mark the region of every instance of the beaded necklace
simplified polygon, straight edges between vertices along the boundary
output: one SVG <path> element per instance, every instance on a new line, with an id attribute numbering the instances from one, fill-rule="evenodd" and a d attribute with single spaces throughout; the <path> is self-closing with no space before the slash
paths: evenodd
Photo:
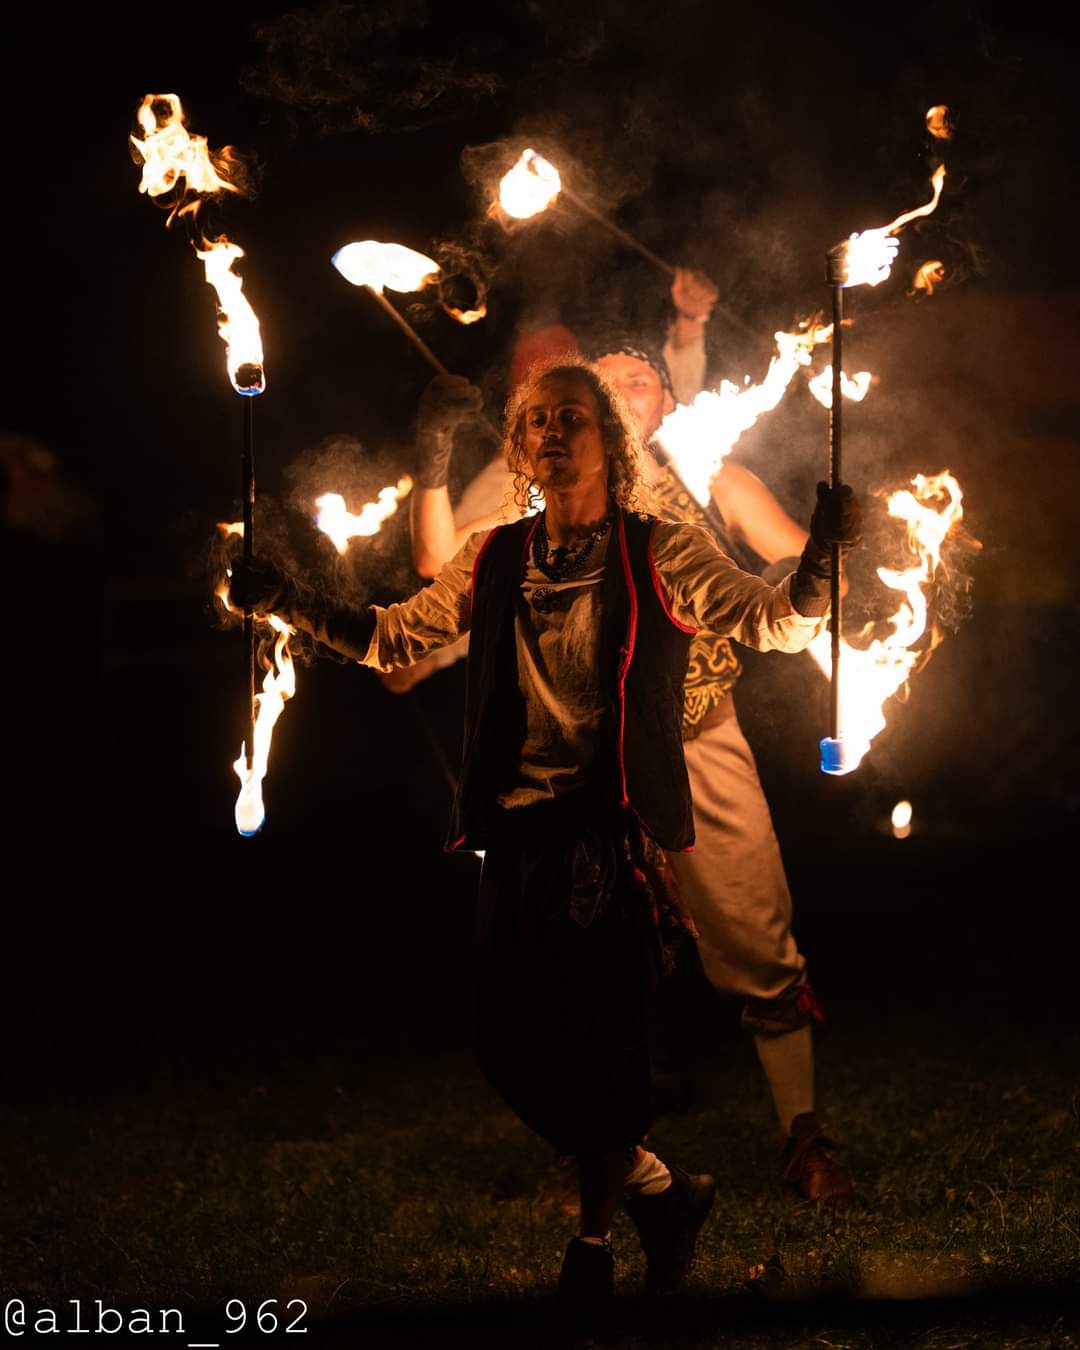
<path id="1" fill-rule="evenodd" d="M 604 537 L 610 528 L 610 519 L 601 522 L 583 540 L 569 546 L 560 545 L 552 549 L 543 514 L 534 533 L 531 552 L 533 560 L 537 568 L 553 581 L 562 581 L 583 571 L 598 540 Z M 548 587 L 539 587 L 534 590 L 531 602 L 538 611 L 544 612 L 555 607 L 557 592 Z"/>

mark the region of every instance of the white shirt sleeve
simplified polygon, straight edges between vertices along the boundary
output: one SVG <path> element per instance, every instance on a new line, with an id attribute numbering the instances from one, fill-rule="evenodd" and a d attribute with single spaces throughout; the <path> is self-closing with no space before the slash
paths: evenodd
<path id="1" fill-rule="evenodd" d="M 701 526 L 660 522 L 654 527 L 653 560 L 673 616 L 679 623 L 733 639 L 758 650 L 802 651 L 824 625 L 824 618 L 808 618 L 795 611 L 790 600 L 790 576 L 774 587 L 754 575 L 743 571 L 720 549 L 713 535 Z"/>
<path id="2" fill-rule="evenodd" d="M 674 341 L 674 323 L 671 324 L 663 350 L 663 355 L 671 377 L 674 396 L 677 404 L 690 404 L 699 392 L 704 390 L 707 364 L 704 337 L 677 348 Z"/>
<path id="3" fill-rule="evenodd" d="M 492 531 L 471 535 L 454 557 L 443 566 L 437 578 L 405 601 L 385 607 L 375 607 L 376 629 L 363 663 L 383 671 L 414 664 L 432 652 L 446 646 L 468 632 L 471 623 L 472 575 L 476 557 Z"/>

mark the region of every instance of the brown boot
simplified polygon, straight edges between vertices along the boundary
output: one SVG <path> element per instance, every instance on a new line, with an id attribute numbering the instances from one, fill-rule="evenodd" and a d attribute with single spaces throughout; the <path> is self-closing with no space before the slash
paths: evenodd
<path id="1" fill-rule="evenodd" d="M 814 1113 L 803 1113 L 793 1119 L 790 1134 L 784 1145 L 781 1156 L 782 1178 L 805 1200 L 830 1203 L 838 1207 L 848 1207 L 854 1198 L 854 1187 L 848 1172 L 830 1157 L 829 1150 L 836 1146 L 825 1135 Z"/>

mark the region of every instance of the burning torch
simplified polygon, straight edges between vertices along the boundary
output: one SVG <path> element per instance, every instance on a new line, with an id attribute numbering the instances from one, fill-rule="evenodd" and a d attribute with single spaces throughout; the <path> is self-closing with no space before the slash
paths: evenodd
<path id="1" fill-rule="evenodd" d="M 842 364 L 844 308 L 843 293 L 846 288 L 861 284 L 878 285 L 888 277 L 899 247 L 898 232 L 911 220 L 931 213 L 938 204 L 946 172 L 941 164 L 932 175 L 933 198 L 925 206 L 903 213 L 888 226 L 851 235 L 849 239 L 830 249 L 826 255 L 826 280 L 832 291 L 832 334 L 833 348 L 830 429 L 829 486 L 835 488 L 842 483 L 842 414 L 844 378 Z M 840 720 L 840 686 L 842 553 L 839 544 L 832 546 L 830 628 L 831 634 L 830 734 L 820 742 L 822 772 L 840 776 L 856 767 L 846 753 Z"/>
<path id="2" fill-rule="evenodd" d="M 504 175 L 499 184 L 498 205 L 506 215 L 519 220 L 528 219 L 540 213 L 555 202 L 560 195 L 622 244 L 631 249 L 673 279 L 677 269 L 633 236 L 598 211 L 583 197 L 566 186 L 555 166 L 531 148 L 527 148 L 513 167 Z M 718 302 L 714 305 L 729 322 L 756 339 L 760 335 L 729 309 Z"/>
<path id="3" fill-rule="evenodd" d="M 139 190 L 154 199 L 163 197 L 170 206 L 169 225 L 179 216 L 187 222 L 197 257 L 203 262 L 207 281 L 216 291 L 219 335 L 226 344 L 226 367 L 234 390 L 244 397 L 241 466 L 241 495 L 243 506 L 243 549 L 245 558 L 252 558 L 254 538 L 254 398 L 266 388 L 261 337 L 257 318 L 243 293 L 241 279 L 232 269 L 245 252 L 223 235 L 211 240 L 194 227 L 203 202 L 228 192 L 241 193 L 239 163 L 230 148 L 211 153 L 205 137 L 189 134 L 180 99 L 174 94 L 147 94 L 136 113 L 142 136 L 129 137 L 134 159 L 143 167 Z M 246 650 L 248 723 L 243 752 L 235 767 L 242 783 L 234 814 L 240 834 L 255 834 L 264 822 L 259 766 L 256 762 L 256 648 L 253 613 L 246 611 L 243 616 Z M 287 646 L 287 633 L 278 644 Z M 261 767 L 265 774 L 265 751 Z"/>
<path id="4" fill-rule="evenodd" d="M 385 244 L 371 239 L 347 244 L 332 255 L 332 263 L 342 276 L 353 285 L 367 288 L 387 314 L 437 373 L 448 374 L 447 369 L 408 322 L 383 294 L 386 286 L 403 294 L 418 291 L 436 277 L 440 269 L 435 261 L 420 253 L 397 244 Z"/>

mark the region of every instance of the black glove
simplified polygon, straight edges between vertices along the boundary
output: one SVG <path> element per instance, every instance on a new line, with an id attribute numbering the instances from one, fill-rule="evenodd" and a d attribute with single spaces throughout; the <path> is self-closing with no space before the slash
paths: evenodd
<path id="1" fill-rule="evenodd" d="M 229 598 L 235 609 L 248 609 L 262 616 L 274 612 L 309 633 L 319 641 L 354 660 L 362 660 L 366 654 L 376 627 L 375 610 L 368 606 L 353 608 L 297 579 L 266 558 L 256 557 L 247 561 L 241 555 L 232 564 Z"/>
<path id="2" fill-rule="evenodd" d="M 291 586 L 291 578 L 271 560 L 257 556 L 247 560 L 241 555 L 232 561 L 229 589 L 229 601 L 237 609 L 266 615 L 280 607 Z"/>
<path id="3" fill-rule="evenodd" d="M 462 424 L 476 417 L 482 409 L 483 399 L 481 392 L 464 377 L 450 374 L 439 374 L 429 383 L 420 400 L 416 424 L 417 480 L 422 488 L 438 488 L 446 485 L 455 431 Z"/>
<path id="4" fill-rule="evenodd" d="M 817 502 L 810 523 L 810 534 L 791 585 L 792 603 L 797 612 L 807 617 L 819 617 L 827 611 L 830 602 L 832 569 L 832 544 L 839 545 L 841 557 L 861 539 L 861 509 L 850 486 L 841 484 L 831 488 L 824 482 L 817 484 Z"/>
<path id="5" fill-rule="evenodd" d="M 811 520 L 809 529 L 812 541 L 821 549 L 829 551 L 833 543 L 839 544 L 844 551 L 858 544 L 861 538 L 861 512 L 858 501 L 849 485 L 841 484 L 831 488 L 823 481 L 817 484 L 817 502 Z"/>

